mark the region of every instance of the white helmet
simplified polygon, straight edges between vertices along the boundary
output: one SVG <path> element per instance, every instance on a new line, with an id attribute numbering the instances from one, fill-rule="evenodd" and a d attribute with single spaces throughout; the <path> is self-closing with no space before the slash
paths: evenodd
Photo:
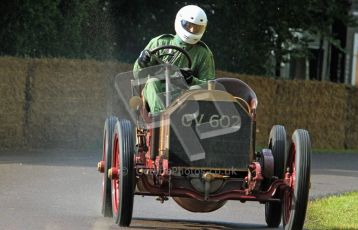
<path id="1" fill-rule="evenodd" d="M 200 40 L 204 33 L 206 28 L 207 22 L 207 17 L 203 9 L 195 5 L 187 5 L 180 9 L 176 15 L 175 24 L 175 30 L 177 34 L 185 43 L 192 44 L 196 43 Z"/>

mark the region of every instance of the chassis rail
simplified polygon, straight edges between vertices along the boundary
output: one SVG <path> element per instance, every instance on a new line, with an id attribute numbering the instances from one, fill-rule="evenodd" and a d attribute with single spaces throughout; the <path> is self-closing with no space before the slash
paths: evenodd
<path id="1" fill-rule="evenodd" d="M 254 191 L 250 193 L 248 189 L 238 189 L 212 194 L 205 199 L 203 194 L 198 192 L 194 190 L 183 188 L 174 188 L 169 191 L 169 187 L 160 187 L 150 184 L 146 177 L 141 177 L 140 181 L 141 180 L 144 187 L 148 192 L 135 192 L 135 195 L 152 196 L 158 196 L 185 197 L 200 200 L 214 201 L 221 200 L 238 200 L 242 202 L 250 201 L 269 202 L 280 202 L 280 198 L 274 198 L 275 195 L 278 194 L 278 191 L 283 191 L 290 188 L 285 180 L 277 180 L 273 182 L 269 188 L 265 191 Z"/>

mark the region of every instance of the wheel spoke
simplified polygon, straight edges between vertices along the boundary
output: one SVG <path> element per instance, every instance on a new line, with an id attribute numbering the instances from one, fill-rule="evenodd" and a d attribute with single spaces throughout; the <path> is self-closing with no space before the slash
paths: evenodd
<path id="1" fill-rule="evenodd" d="M 119 193 L 119 189 L 118 178 L 112 180 L 112 195 L 113 195 L 112 199 L 112 203 L 114 215 L 117 215 L 118 213 L 118 207 Z M 119 146 L 118 135 L 119 134 L 115 133 L 114 145 L 113 162 L 112 168 L 116 168 L 116 170 L 119 166 L 118 161 L 119 163 L 118 157 L 119 159 Z"/>

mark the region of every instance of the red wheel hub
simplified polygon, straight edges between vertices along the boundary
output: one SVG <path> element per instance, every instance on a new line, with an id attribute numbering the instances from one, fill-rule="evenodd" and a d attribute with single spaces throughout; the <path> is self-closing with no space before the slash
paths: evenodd
<path id="1" fill-rule="evenodd" d="M 112 168 L 108 170 L 108 177 L 113 180 L 118 180 L 119 178 L 119 169 L 116 167 L 112 167 Z"/>
<path id="2" fill-rule="evenodd" d="M 101 173 L 104 173 L 105 167 L 105 161 L 101 160 L 103 161 L 98 162 L 97 166 L 97 170 Z"/>

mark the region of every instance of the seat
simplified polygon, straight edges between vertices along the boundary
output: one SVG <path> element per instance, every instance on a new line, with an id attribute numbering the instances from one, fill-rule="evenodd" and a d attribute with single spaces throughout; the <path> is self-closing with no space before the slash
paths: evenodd
<path id="1" fill-rule="evenodd" d="M 257 100 L 257 97 L 255 93 L 251 88 L 251 87 L 241 80 L 240 79 L 232 78 L 217 78 L 216 81 L 218 83 L 225 88 L 226 91 L 235 97 L 241 98 L 242 99 L 249 105 L 250 105 L 252 100 L 255 99 Z"/>

